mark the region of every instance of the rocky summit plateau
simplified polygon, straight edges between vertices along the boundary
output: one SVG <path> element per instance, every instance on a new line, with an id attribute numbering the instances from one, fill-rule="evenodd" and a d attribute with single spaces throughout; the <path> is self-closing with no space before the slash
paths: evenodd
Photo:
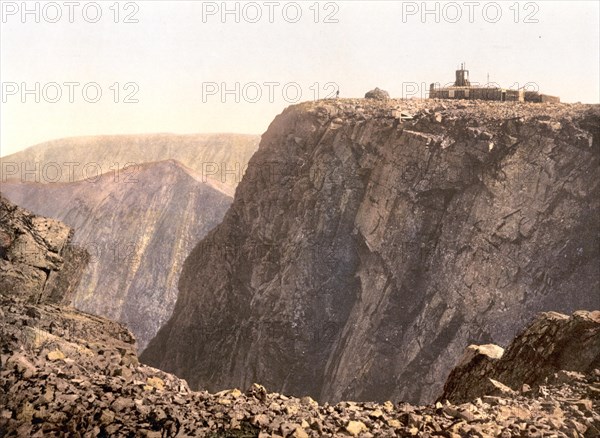
<path id="1" fill-rule="evenodd" d="M 33 437 L 62 436 L 103 437 L 107 436 L 172 437 L 355 437 L 434 436 L 456 438 L 467 436 L 523 437 L 527 436 L 592 437 L 600 435 L 600 312 L 578 311 L 569 316 L 552 312 L 540 314 L 504 351 L 497 345 L 469 346 L 458 366 L 449 376 L 439 401 L 429 405 L 345 401 L 333 404 L 320 404 L 308 396 L 292 397 L 270 391 L 256 382 L 241 390 L 235 388 L 213 393 L 191 390 L 185 380 L 140 363 L 136 354 L 135 339 L 122 324 L 79 311 L 68 305 L 70 287 L 46 290 L 47 280 L 54 279 L 50 284 L 74 285 L 81 278 L 85 254 L 73 257 L 77 250 L 70 242 L 71 230 L 57 221 L 36 216 L 0 198 L 1 265 L 0 314 L 0 431 L 1 436 Z M 31 238 L 31 245 L 25 253 L 17 242 Z M 531 360 L 540 365 L 533 370 Z"/>
<path id="2" fill-rule="evenodd" d="M 433 403 L 443 390 L 445 379 L 470 343 L 506 345 L 539 313 L 600 309 L 600 191 L 600 109 L 599 105 L 517 103 L 449 100 L 333 99 L 290 106 L 267 129 L 222 223 L 201 240 L 184 263 L 174 313 L 141 355 L 141 361 L 186 379 L 192 388 L 214 391 L 260 383 L 273 390 L 295 396 L 310 396 L 321 403 L 403 400 L 414 403 Z"/>

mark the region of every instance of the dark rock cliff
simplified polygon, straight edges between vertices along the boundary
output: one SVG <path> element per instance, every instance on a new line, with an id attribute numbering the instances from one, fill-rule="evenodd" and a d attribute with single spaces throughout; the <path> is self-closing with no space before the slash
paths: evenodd
<path id="1" fill-rule="evenodd" d="M 64 224 L 54 219 L 37 216 L 11 203 L 0 194 L 0 290 L 3 294 L 17 297 L 30 303 L 54 303 L 69 304 L 74 293 L 77 288 L 89 259 L 89 255 L 84 249 L 72 245 L 73 230 Z"/>
<path id="2" fill-rule="evenodd" d="M 180 292 L 173 315 L 144 352 L 141 360 L 187 379 L 192 387 L 213 390 L 259 382 L 276 390 L 331 401 L 344 399 L 428 401 L 440 394 L 445 377 L 468 344 L 493 342 L 504 346 L 537 312 L 599 308 L 599 134 L 599 106 L 498 103 L 491 102 L 332 100 L 292 106 L 277 117 L 266 132 L 222 224 L 198 244 L 185 263 L 179 284 Z"/>
<path id="3" fill-rule="evenodd" d="M 94 182 L 84 181 L 51 184 L 31 183 L 4 183 L 2 189 L 8 198 L 36 213 L 62 220 L 76 230 L 73 242 L 87 249 L 91 257 L 80 284 L 73 296 L 73 303 L 78 309 L 107 317 L 126 324 L 136 336 L 140 349 L 144 347 L 171 315 L 177 296 L 177 282 L 184 261 L 197 242 L 221 221 L 231 202 L 231 198 L 207 184 L 190 169 L 173 160 L 141 165 L 134 180 L 124 180 L 108 172 Z"/>

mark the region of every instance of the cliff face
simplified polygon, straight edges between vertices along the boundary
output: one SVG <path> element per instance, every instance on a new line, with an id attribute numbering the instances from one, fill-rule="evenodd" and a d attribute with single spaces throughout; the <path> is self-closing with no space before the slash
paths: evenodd
<path id="1" fill-rule="evenodd" d="M 89 257 L 86 251 L 71 244 L 73 231 L 64 224 L 56 220 L 37 216 L 11 203 L 0 194 L 0 290 L 4 295 L 18 297 L 26 302 L 34 304 L 43 302 L 68 304 L 80 281 Z"/>
<path id="2" fill-rule="evenodd" d="M 177 283 L 183 262 L 196 243 L 221 221 L 231 202 L 231 198 L 207 184 L 202 183 L 199 177 L 179 163 L 171 160 L 141 166 L 134 182 L 127 182 L 111 173 L 105 174 L 96 182 L 81 181 L 70 183 L 43 184 L 25 183 L 4 183 L 1 189 L 11 200 L 39 214 L 59 219 L 76 229 L 74 242 L 87 249 L 92 258 L 73 297 L 73 304 L 79 309 L 125 323 L 137 337 L 140 348 L 144 347 L 171 315 L 177 295 Z"/>
<path id="3" fill-rule="evenodd" d="M 440 394 L 445 377 L 468 344 L 493 342 L 503 345 L 538 311 L 599 308 L 600 262 L 598 234 L 599 198 L 600 111 L 597 106 L 500 103 L 487 102 L 331 100 L 292 106 L 275 119 L 265 134 L 223 222 L 196 246 L 186 261 L 179 284 L 180 292 L 173 315 L 144 352 L 141 360 L 187 379 L 192 387 L 214 390 L 258 381 L 275 390 L 314 397 L 322 401 L 401 399 L 411 401 L 430 401 Z"/>
<path id="4" fill-rule="evenodd" d="M 124 180 L 136 178 L 139 164 L 174 159 L 189 167 L 202 176 L 204 181 L 232 196 L 241 178 L 242 172 L 249 159 L 257 149 L 260 137 L 255 135 L 229 134 L 194 134 L 186 135 L 164 134 L 149 134 L 147 135 L 114 135 L 65 138 L 42 143 L 0 159 L 0 179 L 3 183 L 9 180 L 37 182 L 71 182 L 84 179 L 92 180 L 99 174 L 120 172 L 119 176 Z M 127 164 L 134 164 L 127 170 L 122 170 Z"/>

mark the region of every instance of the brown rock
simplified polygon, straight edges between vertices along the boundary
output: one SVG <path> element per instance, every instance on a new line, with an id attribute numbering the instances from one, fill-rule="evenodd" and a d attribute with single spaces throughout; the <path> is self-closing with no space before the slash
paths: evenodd
<path id="1" fill-rule="evenodd" d="M 345 427 L 345 431 L 349 433 L 349 434 L 353 436 L 357 436 L 361 433 L 367 430 L 366 424 L 362 423 L 364 422 L 351 420 L 348 423 Z"/>
<path id="2" fill-rule="evenodd" d="M 258 427 L 263 427 L 267 425 L 270 421 L 268 416 L 264 414 L 260 414 L 252 417 L 250 421 L 251 424 Z"/>
<path id="3" fill-rule="evenodd" d="M 65 355 L 59 350 L 53 350 L 47 354 L 47 359 L 51 361 L 63 360 L 65 359 Z"/>
<path id="4" fill-rule="evenodd" d="M 115 418 L 115 414 L 111 410 L 105 409 L 102 413 L 100 419 L 100 423 L 104 425 L 108 425 L 112 423 L 113 422 Z"/>
<path id="5" fill-rule="evenodd" d="M 145 387 L 146 390 L 156 389 L 162 391 L 164 388 L 164 382 L 161 378 L 157 377 L 150 377 L 148 378 L 147 379 L 147 384 Z"/>
<path id="6" fill-rule="evenodd" d="M 26 379 L 32 377 L 37 371 L 36 366 L 29 360 L 21 354 L 17 353 L 9 357 L 6 363 L 6 367 L 13 367 Z"/>

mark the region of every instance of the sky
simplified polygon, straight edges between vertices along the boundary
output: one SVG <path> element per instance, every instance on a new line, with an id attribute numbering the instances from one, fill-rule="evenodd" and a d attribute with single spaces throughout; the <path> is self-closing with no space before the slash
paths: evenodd
<path id="1" fill-rule="evenodd" d="M 600 10 L 598 1 L 475 2 L 337 1 L 206 2 L 202 1 L 69 2 L 1 1 L 0 40 L 0 157 L 42 142 L 70 136 L 114 134 L 228 132 L 262 134 L 275 116 L 292 103 L 333 96 L 338 89 L 341 97 L 360 97 L 375 86 L 386 90 L 394 97 L 425 97 L 430 82 L 448 83 L 454 81 L 454 70 L 465 61 L 472 81 L 484 84 L 488 80 L 506 88 L 525 87 L 561 97 L 564 102 L 599 103 Z"/>

